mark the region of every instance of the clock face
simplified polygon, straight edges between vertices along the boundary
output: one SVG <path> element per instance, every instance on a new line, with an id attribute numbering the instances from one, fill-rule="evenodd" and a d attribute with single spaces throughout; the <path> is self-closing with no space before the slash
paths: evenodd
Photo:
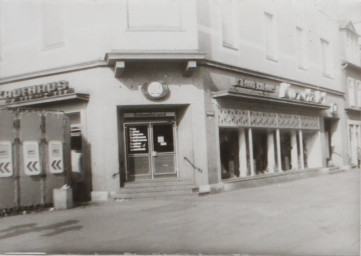
<path id="1" fill-rule="evenodd" d="M 157 81 L 153 82 L 147 83 L 142 86 L 142 91 L 146 98 L 153 100 L 156 100 L 161 99 L 165 97 L 169 94 L 169 90 L 167 85 L 161 82 L 158 82 Z"/>
<path id="2" fill-rule="evenodd" d="M 148 85 L 147 89 L 147 93 L 148 92 L 150 96 L 157 98 L 161 96 L 164 90 L 163 85 L 161 83 L 157 82 L 152 82 Z"/>

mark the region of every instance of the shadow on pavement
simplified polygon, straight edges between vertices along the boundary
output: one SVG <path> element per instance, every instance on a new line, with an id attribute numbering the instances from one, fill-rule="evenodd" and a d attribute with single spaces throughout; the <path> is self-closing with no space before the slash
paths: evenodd
<path id="1" fill-rule="evenodd" d="M 25 234 L 34 232 L 51 231 L 45 234 L 42 234 L 42 236 L 54 236 L 65 232 L 77 230 L 79 230 L 84 226 L 78 225 L 74 225 L 80 221 L 76 220 L 69 220 L 67 221 L 61 222 L 54 224 L 42 226 L 37 226 L 37 224 L 35 223 L 31 223 L 20 225 L 15 225 L 5 229 L 1 230 L 0 231 L 0 240 L 9 238 L 22 235 Z"/>

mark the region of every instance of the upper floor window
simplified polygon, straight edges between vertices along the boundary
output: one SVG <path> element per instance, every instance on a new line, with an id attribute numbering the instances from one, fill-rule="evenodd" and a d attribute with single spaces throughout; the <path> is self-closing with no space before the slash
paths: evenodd
<path id="1" fill-rule="evenodd" d="M 233 10 L 232 5 L 232 0 L 230 0 L 222 2 L 221 11 L 222 32 L 222 44 L 225 46 L 235 47 L 235 43 L 234 42 L 235 38 L 234 33 Z"/>
<path id="2" fill-rule="evenodd" d="M 329 42 L 323 39 L 321 39 L 321 45 L 322 61 L 323 71 L 323 75 L 330 77 L 331 75 L 332 59 L 332 55 L 331 47 Z"/>
<path id="3" fill-rule="evenodd" d="M 347 31 L 346 34 L 346 46 L 348 49 L 355 50 L 355 51 L 358 50 L 357 47 L 357 36 L 353 33 L 349 31 Z"/>
<path id="4" fill-rule="evenodd" d="M 356 87 L 355 89 L 357 90 L 356 94 L 357 98 L 357 106 L 361 108 L 361 82 L 360 80 L 356 80 L 356 84 L 355 88 Z"/>
<path id="5" fill-rule="evenodd" d="M 296 49 L 297 53 L 298 67 L 301 68 L 305 69 L 307 66 L 307 43 L 306 34 L 304 30 L 305 29 L 299 28 L 301 27 L 296 27 Z"/>
<path id="6" fill-rule="evenodd" d="M 355 86 L 354 81 L 355 83 L 354 79 L 349 77 L 347 80 L 348 92 L 348 96 L 349 104 L 351 107 L 355 107 L 356 104 L 355 103 L 356 96 L 355 93 Z"/>
<path id="7" fill-rule="evenodd" d="M 265 33 L 265 43 L 267 59 L 274 60 L 278 59 L 277 58 L 277 46 L 276 29 L 274 17 L 272 14 L 266 12 L 264 13 Z"/>
<path id="8" fill-rule="evenodd" d="M 129 30 L 142 31 L 177 31 L 182 28 L 182 24 L 180 4 L 180 0 L 171 0 L 173 1 L 165 0 L 150 1 L 148 0 L 126 0 L 127 8 L 127 25 Z"/>
<path id="9" fill-rule="evenodd" d="M 42 12 L 43 31 L 44 47 L 46 48 L 50 48 L 62 46 L 64 42 L 63 29 L 63 18 L 62 7 L 59 2 L 51 1 L 43 1 Z"/>

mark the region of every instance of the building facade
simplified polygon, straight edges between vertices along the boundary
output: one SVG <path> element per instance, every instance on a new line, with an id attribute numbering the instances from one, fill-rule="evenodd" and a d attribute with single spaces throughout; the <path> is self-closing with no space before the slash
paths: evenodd
<path id="1" fill-rule="evenodd" d="M 25 108 L 63 111 L 70 117 L 72 132 L 72 160 L 73 178 L 78 190 L 85 191 L 84 199 L 104 199 L 117 196 L 129 182 L 164 180 L 189 180 L 200 192 L 225 191 L 230 183 L 261 177 L 265 178 L 334 166 L 343 167 L 349 164 L 347 153 L 355 147 L 341 143 L 348 138 L 348 128 L 358 126 L 350 121 L 353 110 L 345 112 L 344 71 L 341 71 L 339 25 L 322 14 L 309 4 L 275 1 L 193 1 L 161 0 L 151 1 L 139 0 L 110 2 L 32 1 L 23 3 L 1 0 L 0 19 L 0 86 L 2 107 L 10 109 Z"/>

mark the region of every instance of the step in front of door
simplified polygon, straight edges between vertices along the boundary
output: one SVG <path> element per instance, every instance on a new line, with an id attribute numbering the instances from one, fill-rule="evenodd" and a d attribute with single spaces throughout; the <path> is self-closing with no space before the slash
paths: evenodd
<path id="1" fill-rule="evenodd" d="M 191 180 L 168 180 L 156 181 L 152 180 L 147 182 L 146 181 L 126 183 L 124 187 L 114 196 L 114 199 L 125 199 L 148 198 L 171 197 L 181 197 L 198 195 L 197 190 Z"/>

